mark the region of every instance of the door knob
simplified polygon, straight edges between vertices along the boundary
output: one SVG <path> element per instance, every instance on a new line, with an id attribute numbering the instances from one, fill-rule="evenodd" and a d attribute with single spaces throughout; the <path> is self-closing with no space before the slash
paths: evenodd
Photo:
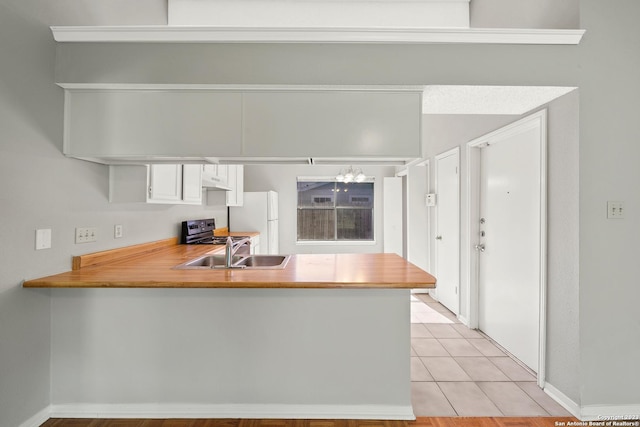
<path id="1" fill-rule="evenodd" d="M 442 236 L 436 236 L 436 240 L 442 240 Z"/>
<path id="2" fill-rule="evenodd" d="M 475 250 L 477 251 L 484 252 L 485 250 L 485 245 L 483 244 L 479 244 L 481 245 L 475 245 Z"/>

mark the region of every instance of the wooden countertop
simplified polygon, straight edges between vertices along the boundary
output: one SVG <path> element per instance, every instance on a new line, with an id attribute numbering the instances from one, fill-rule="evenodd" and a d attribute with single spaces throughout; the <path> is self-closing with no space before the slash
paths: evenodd
<path id="1" fill-rule="evenodd" d="M 435 277 L 394 254 L 304 254 L 292 255 L 286 267 L 280 270 L 220 269 L 192 270 L 178 270 L 171 268 L 201 255 L 223 251 L 225 246 L 197 245 L 175 245 L 176 239 L 170 239 L 170 244 L 151 243 L 135 246 L 148 249 L 136 251 L 131 247 L 85 255 L 87 261 L 78 261 L 79 268 L 72 271 L 23 282 L 23 286 L 30 288 L 431 288 L 435 287 Z M 250 233 L 239 233 L 246 236 Z"/>

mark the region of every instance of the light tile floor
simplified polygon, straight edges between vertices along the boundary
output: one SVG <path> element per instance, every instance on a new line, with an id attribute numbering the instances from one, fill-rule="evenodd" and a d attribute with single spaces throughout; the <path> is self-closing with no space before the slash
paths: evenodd
<path id="1" fill-rule="evenodd" d="M 516 362 L 479 332 L 469 329 L 458 321 L 454 314 L 426 294 L 413 294 L 411 301 L 411 358 L 412 404 L 416 416 L 572 416 L 537 386 L 535 376 Z"/>

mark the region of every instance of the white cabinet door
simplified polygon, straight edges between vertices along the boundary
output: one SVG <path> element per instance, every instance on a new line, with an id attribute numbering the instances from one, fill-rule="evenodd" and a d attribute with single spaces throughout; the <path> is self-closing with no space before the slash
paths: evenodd
<path id="1" fill-rule="evenodd" d="M 67 90 L 65 104 L 65 132 L 64 153 L 71 157 L 90 158 L 100 162 L 108 163 L 116 159 L 138 158 L 142 155 L 151 161 L 155 159 L 175 159 L 178 164 L 179 159 L 189 157 L 193 158 L 235 156 L 242 155 L 242 94 L 237 92 L 220 92 L 205 90 Z"/>
<path id="2" fill-rule="evenodd" d="M 149 167 L 149 176 L 148 195 L 147 202 L 152 203 L 167 203 L 174 202 L 178 203 L 182 201 L 182 165 L 166 164 L 154 164 Z"/>
<path id="3" fill-rule="evenodd" d="M 228 165 L 216 165 L 216 176 L 224 183 L 228 183 L 229 181 L 229 172 L 230 166 Z"/>
<path id="4" fill-rule="evenodd" d="M 244 186 L 243 171 L 244 173 L 243 165 L 227 165 L 228 169 L 227 184 L 232 190 L 226 192 L 226 206 L 243 206 L 243 195 Z"/>
<path id="5" fill-rule="evenodd" d="M 182 201 L 186 203 L 198 204 L 202 204 L 202 169 L 200 165 L 194 164 L 196 165 L 183 165 L 182 168 Z"/>
<path id="6" fill-rule="evenodd" d="M 138 202 L 172 204 L 202 204 L 201 165 L 159 164 L 143 166 L 109 166 L 109 200 L 113 203 L 122 203 Z"/>
<path id="7" fill-rule="evenodd" d="M 212 176 L 217 176 L 217 165 L 213 164 L 203 164 L 202 167 L 202 172 L 203 178 L 205 175 Z"/>
<path id="8" fill-rule="evenodd" d="M 421 96 L 418 92 L 310 91 L 248 92 L 243 95 L 243 155 L 261 157 L 361 157 L 412 158 L 421 157 Z"/>

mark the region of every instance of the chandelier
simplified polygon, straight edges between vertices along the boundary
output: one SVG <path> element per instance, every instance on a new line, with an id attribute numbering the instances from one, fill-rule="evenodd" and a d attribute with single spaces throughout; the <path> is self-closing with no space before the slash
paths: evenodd
<path id="1" fill-rule="evenodd" d="M 366 177 L 360 168 L 354 169 L 353 166 L 349 166 L 346 170 L 341 170 L 339 174 L 335 177 L 336 181 L 341 182 L 347 183 L 354 182 L 358 183 L 363 182 L 366 178 Z"/>

